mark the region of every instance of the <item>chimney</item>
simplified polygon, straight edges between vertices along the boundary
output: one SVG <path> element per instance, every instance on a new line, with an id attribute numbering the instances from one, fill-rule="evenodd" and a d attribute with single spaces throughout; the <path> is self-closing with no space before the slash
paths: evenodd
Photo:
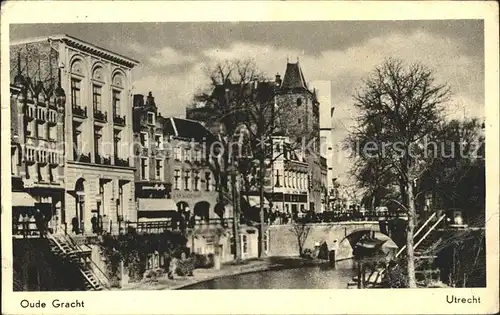
<path id="1" fill-rule="evenodd" d="M 280 87 L 282 82 L 280 74 L 278 72 L 275 77 L 275 80 L 276 86 Z"/>
<path id="2" fill-rule="evenodd" d="M 133 98 L 133 106 L 136 107 L 140 107 L 144 106 L 144 95 L 140 94 L 135 94 Z"/>
<path id="3" fill-rule="evenodd" d="M 150 105 L 155 105 L 154 100 L 154 96 L 153 98 L 151 90 L 148 94 L 147 99 L 147 104 Z"/>

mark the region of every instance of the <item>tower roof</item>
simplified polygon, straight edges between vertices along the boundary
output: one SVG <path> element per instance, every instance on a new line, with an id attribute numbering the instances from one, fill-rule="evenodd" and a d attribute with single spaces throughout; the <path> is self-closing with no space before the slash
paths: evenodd
<path id="1" fill-rule="evenodd" d="M 308 89 L 303 73 L 301 69 L 298 61 L 295 63 L 287 63 L 287 66 L 281 87 L 287 89 L 298 89 L 296 88 Z"/>

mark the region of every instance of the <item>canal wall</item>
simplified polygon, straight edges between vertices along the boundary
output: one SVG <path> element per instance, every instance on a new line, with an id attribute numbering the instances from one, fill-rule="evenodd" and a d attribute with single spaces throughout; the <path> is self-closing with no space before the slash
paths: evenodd
<path id="1" fill-rule="evenodd" d="M 268 255 L 273 256 L 299 256 L 299 236 L 303 243 L 303 249 L 309 249 L 314 250 L 316 244 L 321 244 L 324 240 L 327 244 L 331 250 L 335 240 L 337 240 L 338 248 L 336 254 L 336 260 L 348 259 L 352 257 L 353 246 L 361 235 L 371 231 L 376 232 L 380 232 L 379 222 L 375 221 L 366 221 L 362 222 L 342 222 L 328 223 L 276 225 L 272 225 L 268 227 Z"/>

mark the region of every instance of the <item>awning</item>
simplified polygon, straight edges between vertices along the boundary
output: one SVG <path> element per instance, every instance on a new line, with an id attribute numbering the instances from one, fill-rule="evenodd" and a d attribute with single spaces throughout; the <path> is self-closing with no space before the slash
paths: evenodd
<path id="1" fill-rule="evenodd" d="M 34 207 L 35 203 L 37 203 L 37 202 L 31 195 L 26 192 L 12 192 L 12 206 L 15 207 Z"/>
<path id="2" fill-rule="evenodd" d="M 260 207 L 260 196 L 242 196 L 242 198 L 246 201 L 247 201 L 251 208 L 252 207 Z M 269 207 L 269 203 L 268 201 L 264 196 L 264 207 Z"/>
<path id="3" fill-rule="evenodd" d="M 138 198 L 138 211 L 173 211 L 177 210 L 177 206 L 174 200 L 170 199 L 160 198 L 162 199 L 152 198 Z"/>

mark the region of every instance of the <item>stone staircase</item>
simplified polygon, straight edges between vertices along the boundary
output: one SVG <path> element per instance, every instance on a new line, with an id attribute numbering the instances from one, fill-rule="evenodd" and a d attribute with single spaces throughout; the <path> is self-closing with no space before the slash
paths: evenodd
<path id="1" fill-rule="evenodd" d="M 54 254 L 62 260 L 68 262 L 77 268 L 83 280 L 86 290 L 91 291 L 99 291 L 107 289 L 107 284 L 98 277 L 95 270 L 98 268 L 90 258 L 91 250 L 89 246 L 80 246 L 68 235 L 54 235 L 52 234 L 48 237 L 51 250 Z M 101 271 L 103 277 L 107 276 Z"/>

